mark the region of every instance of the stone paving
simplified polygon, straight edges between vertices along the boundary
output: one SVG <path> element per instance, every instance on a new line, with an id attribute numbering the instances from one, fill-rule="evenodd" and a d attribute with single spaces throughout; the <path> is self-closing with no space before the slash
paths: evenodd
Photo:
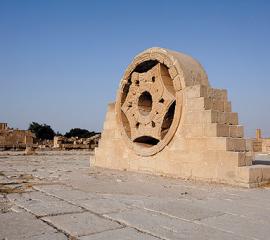
<path id="1" fill-rule="evenodd" d="M 128 240 L 182 239 L 269 239 L 270 231 L 270 188 L 247 189 L 234 187 L 173 179 L 137 173 L 123 172 L 97 168 L 89 169 L 89 152 L 82 152 L 70 151 L 68 152 L 40 152 L 36 155 L 30 156 L 25 156 L 21 153 L 9 152 L 0 152 L 0 240 L 31 239 L 39 240 L 56 239 L 103 240 L 107 239 Z M 265 155 L 260 158 L 264 161 L 270 161 L 270 155 Z"/>

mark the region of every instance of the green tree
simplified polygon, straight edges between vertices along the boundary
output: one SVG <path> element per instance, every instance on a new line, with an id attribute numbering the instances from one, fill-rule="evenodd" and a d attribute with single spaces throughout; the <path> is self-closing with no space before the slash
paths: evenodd
<path id="1" fill-rule="evenodd" d="M 91 132 L 85 129 L 75 128 L 72 129 L 64 135 L 66 136 L 64 137 L 68 137 L 68 138 L 72 137 L 87 138 L 88 138 L 95 135 L 96 134 L 95 132 Z"/>
<path id="2" fill-rule="evenodd" d="M 40 124 L 36 122 L 32 122 L 29 126 L 28 130 L 29 130 L 36 135 L 37 138 L 41 140 L 52 140 L 54 138 L 55 134 L 54 130 L 49 125 L 45 124 Z"/>

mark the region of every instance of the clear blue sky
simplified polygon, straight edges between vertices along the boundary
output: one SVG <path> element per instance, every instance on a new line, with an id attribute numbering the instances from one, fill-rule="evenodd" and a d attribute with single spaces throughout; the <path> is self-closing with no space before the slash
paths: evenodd
<path id="1" fill-rule="evenodd" d="M 255 0 L 213 1 L 158 1 L 72 1 L 62 0 L 42 1 L 0 0 L 0 122 L 8 122 L 11 127 L 26 129 L 31 121 L 50 124 L 55 130 L 63 133 L 73 127 L 79 127 L 91 130 L 101 130 L 108 102 L 114 101 L 117 88 L 121 77 L 127 65 L 136 54 L 149 47 L 159 46 L 187 53 L 199 60 L 206 70 L 212 87 L 228 89 L 229 97 L 233 104 L 233 110 L 239 112 L 240 123 L 244 125 L 247 136 L 255 135 L 255 128 L 262 128 L 264 135 L 270 137 L 270 1 Z"/>

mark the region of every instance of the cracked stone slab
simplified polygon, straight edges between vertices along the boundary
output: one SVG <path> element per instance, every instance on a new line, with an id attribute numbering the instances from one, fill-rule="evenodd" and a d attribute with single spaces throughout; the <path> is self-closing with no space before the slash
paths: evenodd
<path id="1" fill-rule="evenodd" d="M 113 202 L 124 203 L 122 209 L 123 210 L 134 207 L 142 208 L 160 212 L 169 215 L 188 220 L 192 220 L 201 219 L 213 216 L 217 216 L 222 214 L 222 212 L 215 210 L 209 209 L 209 206 L 205 207 L 195 205 L 197 204 L 192 204 L 189 200 L 185 199 L 179 199 L 177 200 L 172 198 L 160 199 L 162 198 L 149 197 L 133 195 L 103 195 L 110 199 L 107 203 L 112 205 Z M 82 205 L 81 203 L 77 203 L 90 210 L 95 209 L 91 205 L 93 204 L 92 201 L 85 201 L 86 204 Z M 102 207 L 102 202 L 99 206 L 97 200 L 97 204 L 96 208 Z M 87 208 L 87 202 L 91 207 Z M 106 213 L 106 205 L 103 213 Z M 117 207 L 115 210 L 118 211 Z M 111 213 L 114 209 L 113 207 Z M 103 202 L 106 203 L 106 201 Z"/>
<path id="2" fill-rule="evenodd" d="M 247 239 L 237 235 L 231 233 L 206 226 L 201 225 L 191 221 L 185 221 L 180 219 L 174 218 L 149 211 L 138 209 L 133 209 L 135 210 L 125 211 L 117 213 L 108 214 L 107 216 L 113 219 L 140 230 L 144 232 L 150 233 L 163 239 L 179 240 L 180 239 L 186 240 L 188 239 L 193 240 L 197 239 L 204 240 L 214 239 L 225 240 L 229 239 L 238 240 L 242 240 Z"/>
<path id="3" fill-rule="evenodd" d="M 121 202 L 130 207 L 128 208 L 136 208 L 134 207 L 160 212 L 169 215 L 188 220 L 192 220 L 201 219 L 213 216 L 217 216 L 223 213 L 217 209 L 211 209 L 207 206 L 195 204 L 189 199 L 185 198 L 177 199 L 169 197 L 163 198 L 151 196 L 128 195 L 120 194 L 106 194 L 105 197 L 113 200 Z"/>
<path id="4" fill-rule="evenodd" d="M 148 199 L 148 200 L 144 202 L 144 208 L 150 210 L 151 210 L 179 218 L 189 220 L 203 219 L 206 218 L 216 216 L 223 214 L 222 212 L 218 211 L 211 210 L 211 209 L 198 206 L 191 204 L 189 201 L 185 200 L 169 200 L 171 201 L 160 199 L 157 201 L 153 201 Z"/>
<path id="5" fill-rule="evenodd" d="M 127 205 L 115 200 L 103 198 L 98 198 L 100 199 L 93 199 L 76 201 L 76 204 L 90 211 L 100 214 L 110 213 L 114 212 L 118 212 L 124 210 L 126 210 L 131 207 L 127 206 Z"/>
<path id="6" fill-rule="evenodd" d="M 210 198 L 212 199 L 200 200 L 189 200 L 190 204 L 190 205 L 208 209 L 211 208 L 212 211 L 217 211 L 233 215 L 237 215 L 243 217 L 245 217 L 248 221 L 248 219 L 255 220 L 256 218 L 256 222 L 269 223 L 270 221 L 270 209 L 265 207 L 263 204 L 259 204 L 251 206 L 252 205 L 246 205 L 244 204 L 240 201 L 234 201 L 230 199 L 218 199 Z"/>
<path id="7" fill-rule="evenodd" d="M 53 228 L 42 221 L 36 218 L 30 214 L 26 212 L 17 213 L 13 212 L 8 213 L 0 214 L 0 239 L 15 240 L 45 240 L 49 239 L 58 240 L 67 240 L 68 238 L 62 233 Z"/>
<path id="8" fill-rule="evenodd" d="M 233 215 L 227 214 L 223 214 L 225 215 L 210 218 L 201 220 L 200 223 L 205 224 L 203 225 L 214 227 L 221 230 L 225 231 L 229 231 L 240 236 L 245 237 L 251 239 L 263 240 L 267 239 L 270 235 L 269 221 L 268 223 L 257 222 L 251 219 L 244 218 L 240 216 Z M 244 220 L 244 225 L 243 223 Z"/>
<path id="9" fill-rule="evenodd" d="M 58 229 L 60 229 L 64 232 L 68 233 L 72 236 L 81 236 L 88 235 L 109 230 L 120 228 L 123 226 L 118 223 L 107 219 L 103 218 L 91 213 L 87 212 L 82 212 L 84 213 L 69 214 L 54 216 L 47 217 L 41 218 L 45 221 L 53 225 Z"/>
<path id="10" fill-rule="evenodd" d="M 142 196 L 138 195 L 120 194 L 103 194 L 104 198 L 110 199 L 113 201 L 118 201 L 130 207 L 128 208 L 144 208 L 146 202 L 157 202 L 161 200 L 159 197 L 151 196 Z M 173 198 L 166 198 L 169 202 L 169 199 L 171 200 L 175 200 Z M 165 199 L 164 200 L 165 202 Z"/>
<path id="11" fill-rule="evenodd" d="M 49 215 L 53 215 L 67 213 L 82 212 L 82 209 L 67 202 L 45 194 L 41 192 L 36 191 L 34 192 L 29 192 L 21 194 L 12 194 L 8 195 L 8 198 L 17 205 L 25 209 L 30 212 L 39 217 Z"/>
<path id="12" fill-rule="evenodd" d="M 77 189 L 73 189 L 72 187 L 63 185 L 44 185 L 40 186 L 35 186 L 34 189 L 41 191 L 53 196 L 75 203 L 78 200 L 85 200 L 98 197 L 98 195 L 94 193 L 85 192 Z"/>
<path id="13" fill-rule="evenodd" d="M 160 239 L 145 233 L 140 232 L 134 229 L 127 227 L 124 228 L 106 231 L 99 233 L 91 235 L 80 237 L 79 240 L 106 240 L 110 239 L 125 240 L 156 240 Z"/>

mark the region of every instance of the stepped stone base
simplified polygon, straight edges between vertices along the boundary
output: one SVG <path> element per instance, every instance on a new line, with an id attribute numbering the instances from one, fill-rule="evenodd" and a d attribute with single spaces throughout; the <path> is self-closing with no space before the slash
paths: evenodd
<path id="1" fill-rule="evenodd" d="M 145 51 L 136 57 L 125 73 L 120 85 L 116 102 L 109 105 L 99 146 L 95 152 L 95 160 L 91 164 L 101 167 L 132 171 L 140 171 L 155 174 L 182 178 L 250 187 L 256 187 L 270 182 L 270 166 L 258 165 L 252 166 L 252 157 L 247 153 L 243 127 L 238 124 L 238 113 L 232 112 L 231 105 L 227 98 L 227 90 L 213 89 L 208 82 L 207 75 L 197 61 L 185 55 L 160 48 L 154 48 Z"/>

